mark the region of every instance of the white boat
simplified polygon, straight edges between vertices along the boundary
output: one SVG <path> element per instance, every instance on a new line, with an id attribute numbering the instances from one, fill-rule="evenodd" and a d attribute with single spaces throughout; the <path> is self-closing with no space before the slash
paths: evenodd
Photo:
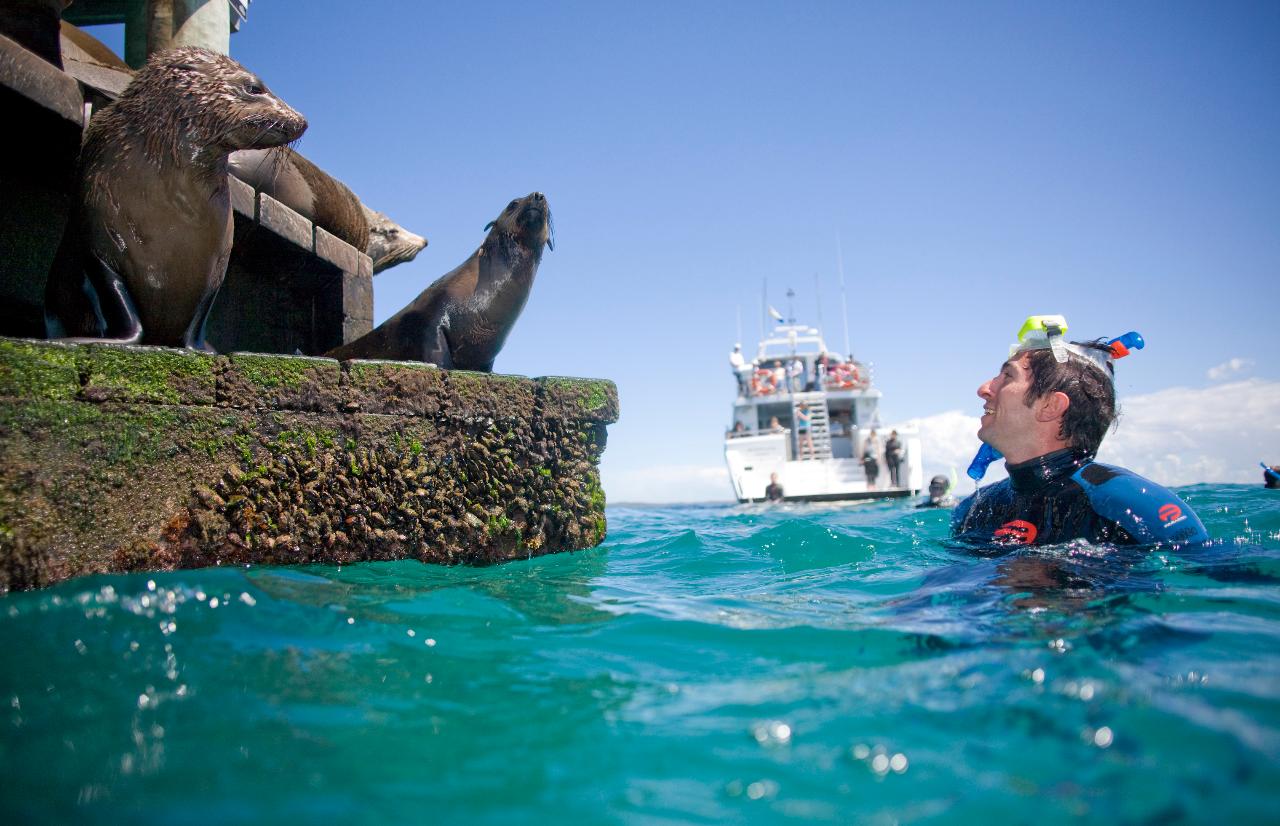
<path id="1" fill-rule="evenodd" d="M 733 410 L 733 421 L 725 437 L 725 458 L 738 502 L 764 501 L 772 473 L 776 473 L 786 501 L 824 501 L 900 497 L 916 494 L 924 487 L 922 453 L 918 431 L 904 426 L 882 426 L 877 411 L 882 393 L 872 386 L 872 376 L 864 364 L 831 354 L 817 329 L 792 323 L 776 326 L 773 336 L 760 341 L 756 359 L 738 372 L 739 386 Z M 899 484 L 893 486 L 884 454 L 885 443 L 895 429 L 905 451 L 899 470 Z M 879 469 L 874 485 L 866 476 L 862 458 L 871 435 Z M 788 374 L 780 384 L 774 381 L 779 364 Z M 798 412 L 802 409 L 809 415 L 807 428 Z"/>

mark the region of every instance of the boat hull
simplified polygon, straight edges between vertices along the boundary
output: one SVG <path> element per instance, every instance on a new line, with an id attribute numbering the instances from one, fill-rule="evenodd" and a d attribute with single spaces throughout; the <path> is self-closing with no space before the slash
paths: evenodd
<path id="1" fill-rule="evenodd" d="M 867 501 L 879 499 L 905 498 L 920 494 L 920 491 L 905 489 L 890 489 L 888 490 L 873 490 L 861 492 L 832 493 L 795 496 L 784 496 L 781 501 L 798 503 L 819 502 L 854 501 L 862 500 Z M 738 503 L 743 504 L 759 503 L 770 500 L 739 498 Z"/>
<path id="2" fill-rule="evenodd" d="M 901 485 L 890 487 L 888 470 L 882 462 L 875 486 L 869 484 L 861 460 L 850 458 L 797 459 L 794 444 L 789 431 L 730 438 L 725 442 L 725 459 L 735 497 L 740 502 L 762 501 L 771 478 L 776 475 L 786 501 L 835 501 L 903 497 L 919 493 L 925 486 L 919 435 L 912 429 L 901 427 L 900 435 L 906 447 L 906 458 L 901 469 Z"/>

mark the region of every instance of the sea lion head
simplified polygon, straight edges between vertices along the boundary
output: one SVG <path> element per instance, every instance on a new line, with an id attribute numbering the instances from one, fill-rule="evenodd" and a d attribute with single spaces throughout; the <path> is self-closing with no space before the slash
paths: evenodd
<path id="1" fill-rule="evenodd" d="M 412 260 L 428 243 L 427 239 L 409 231 L 392 220 L 385 214 L 361 204 L 369 226 L 369 239 L 366 252 L 372 260 L 373 273 L 378 273 L 390 267 Z"/>
<path id="2" fill-rule="evenodd" d="M 552 218 L 546 197 L 540 192 L 533 192 L 523 198 L 516 199 L 510 202 L 500 215 L 486 227 L 487 231 L 491 229 L 514 239 L 522 246 L 540 256 L 543 245 L 554 250 L 554 236 Z"/>
<path id="3" fill-rule="evenodd" d="M 258 76 L 228 56 L 199 47 L 181 47 L 153 55 L 122 94 L 115 106 L 128 119 L 130 126 L 144 132 L 147 154 L 157 161 L 169 160 L 180 163 L 186 158 L 220 159 L 237 150 L 281 146 L 299 138 L 308 126 L 304 117 L 273 94 Z"/>

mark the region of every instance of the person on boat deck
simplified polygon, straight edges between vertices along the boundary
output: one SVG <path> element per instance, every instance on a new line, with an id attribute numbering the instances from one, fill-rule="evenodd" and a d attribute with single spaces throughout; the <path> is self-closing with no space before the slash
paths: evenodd
<path id="1" fill-rule="evenodd" d="M 892 430 L 889 438 L 884 445 L 885 457 L 885 462 L 889 472 L 890 487 L 900 487 L 900 467 L 904 457 L 904 448 L 896 430 Z"/>
<path id="2" fill-rule="evenodd" d="M 998 374 L 977 388 L 984 405 L 978 437 L 984 444 L 968 473 L 978 481 L 991 461 L 1004 457 L 1010 478 L 976 491 L 953 511 L 952 536 L 970 545 L 1046 545 L 1082 539 L 1096 545 L 1199 544 L 1210 538 L 1193 509 L 1167 489 L 1125 469 L 1096 462 L 1094 456 L 1115 419 L 1114 361 L 1145 345 L 1140 335 L 1132 332 L 1112 341 L 1066 342 L 1066 320 L 1060 316 L 1029 317 Z"/>
<path id="3" fill-rule="evenodd" d="M 770 432 L 775 433 L 780 433 L 784 432 L 784 429 L 776 416 L 770 418 L 769 427 Z"/>
<path id="4" fill-rule="evenodd" d="M 770 501 L 781 501 L 784 497 L 783 488 L 778 482 L 778 474 L 775 472 L 770 474 L 770 484 L 766 487 L 765 494 L 766 498 Z"/>
<path id="5" fill-rule="evenodd" d="M 781 360 L 774 361 L 773 380 L 774 392 L 782 392 L 787 388 L 786 377 L 786 370 Z"/>
<path id="6" fill-rule="evenodd" d="M 803 455 L 807 454 L 812 457 L 814 453 L 814 447 L 810 429 L 811 415 L 806 404 L 797 404 L 796 413 L 797 449 Z"/>
<path id="7" fill-rule="evenodd" d="M 729 356 L 729 363 L 737 381 L 739 394 L 745 395 L 747 385 L 747 381 L 745 369 L 745 359 L 741 352 L 741 345 L 736 342 Z"/>
<path id="8" fill-rule="evenodd" d="M 873 428 L 865 440 L 861 460 L 867 482 L 868 490 L 875 490 L 879 467 L 879 445 L 875 430 Z"/>
<path id="9" fill-rule="evenodd" d="M 805 365 L 800 359 L 796 358 L 790 362 L 788 368 L 789 384 L 792 392 L 801 392 L 804 388 Z"/>

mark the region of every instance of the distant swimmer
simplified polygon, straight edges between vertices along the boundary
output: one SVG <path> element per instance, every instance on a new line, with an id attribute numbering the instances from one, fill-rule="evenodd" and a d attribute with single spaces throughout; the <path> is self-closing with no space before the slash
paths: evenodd
<path id="1" fill-rule="evenodd" d="M 1260 463 L 1264 470 L 1264 486 L 1269 489 L 1280 489 L 1280 465 L 1268 467 L 1265 463 Z"/>
<path id="2" fill-rule="evenodd" d="M 928 497 L 916 506 L 917 509 L 926 508 L 950 508 L 956 506 L 956 499 L 950 495 L 950 482 L 946 476 L 936 475 L 931 480 L 928 487 Z"/>
<path id="3" fill-rule="evenodd" d="M 990 463 L 1004 457 L 1010 478 L 980 490 L 963 501 L 952 515 L 952 536 L 974 545 L 1046 545 L 1081 539 L 1098 545 L 1199 544 L 1210 539 L 1201 521 L 1186 503 L 1166 489 L 1128 470 L 1095 462 L 1094 457 L 1115 416 L 1114 361 L 1145 345 L 1141 336 L 1131 332 L 1111 341 L 1067 342 L 1063 316 L 1032 316 L 1025 322 L 998 375 L 979 386 L 978 394 L 985 403 L 978 436 L 983 444 L 968 473 L 979 481 Z"/>

